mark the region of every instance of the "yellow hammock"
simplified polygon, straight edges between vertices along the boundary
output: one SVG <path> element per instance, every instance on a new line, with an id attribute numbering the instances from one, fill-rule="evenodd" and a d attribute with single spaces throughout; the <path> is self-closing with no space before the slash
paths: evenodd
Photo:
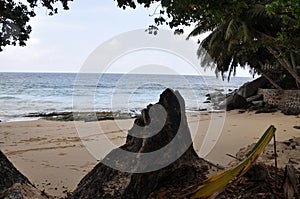
<path id="1" fill-rule="evenodd" d="M 268 144 L 275 134 L 276 129 L 272 124 L 266 131 L 254 147 L 249 153 L 246 159 L 235 167 L 225 171 L 210 178 L 202 182 L 202 184 L 197 187 L 191 194 L 192 194 L 191 199 L 197 199 L 195 198 L 201 199 L 208 198 L 218 191 L 225 187 L 227 184 L 235 178 L 243 175 L 249 170 L 253 163 L 254 163 L 265 148 L 267 144 Z"/>

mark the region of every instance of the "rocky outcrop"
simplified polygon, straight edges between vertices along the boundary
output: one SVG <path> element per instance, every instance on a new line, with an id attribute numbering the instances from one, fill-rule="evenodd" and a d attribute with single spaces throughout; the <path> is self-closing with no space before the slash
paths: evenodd
<path id="1" fill-rule="evenodd" d="M 267 79 L 263 77 L 260 77 L 250 82 L 248 82 L 244 84 L 237 90 L 237 94 L 245 98 L 248 98 L 252 96 L 257 94 L 258 90 L 258 88 L 262 88 L 267 85 L 268 81 Z"/>
<path id="2" fill-rule="evenodd" d="M 256 94 L 258 95 L 254 95 L 252 96 L 247 98 L 246 101 L 249 103 L 261 101 L 263 100 L 263 95 L 261 94 Z"/>
<path id="3" fill-rule="evenodd" d="M 258 94 L 259 88 L 267 87 L 268 83 L 268 82 L 264 77 L 260 77 L 250 82 L 248 82 L 243 85 L 238 89 L 226 95 L 226 97 L 223 101 L 215 103 L 214 107 L 217 107 L 217 109 L 224 109 L 228 110 L 237 109 L 242 109 L 251 108 L 248 110 L 256 110 L 262 108 L 265 104 L 263 100 L 263 96 L 259 93 Z"/>
<path id="4" fill-rule="evenodd" d="M 11 199 L 29 199 L 33 198 L 38 199 L 44 199 L 49 198 L 46 194 L 40 191 L 32 185 L 32 184 L 28 179 L 28 178 L 18 171 L 2 152 L 0 150 L 0 198 Z"/>
<path id="5" fill-rule="evenodd" d="M 239 109 L 247 108 L 248 107 L 248 103 L 244 97 L 236 93 L 233 94 L 228 96 L 224 102 L 219 105 L 222 107 L 226 107 L 226 110 Z"/>
<path id="6" fill-rule="evenodd" d="M 122 119 L 126 119 L 135 118 L 137 114 L 136 113 L 132 113 L 112 112 L 52 112 L 50 113 L 31 113 L 24 116 L 27 117 L 31 117 L 42 118 L 47 120 L 62 121 L 83 121 L 87 122 L 96 121 L 107 120 Z"/>
<path id="7" fill-rule="evenodd" d="M 69 198 L 77 199 L 100 198 L 137 198 L 142 199 L 149 198 L 151 194 L 157 193 L 164 187 L 172 186 L 175 187 L 188 187 L 206 178 L 208 167 L 208 163 L 199 157 L 194 150 L 189 129 L 187 123 L 185 112 L 184 100 L 178 92 L 167 88 L 160 96 L 159 102 L 153 105 L 149 105 L 142 111 L 142 115 L 135 120 L 134 125 L 128 132 L 126 143 L 122 146 L 112 151 L 89 173 L 82 179 L 75 190 Z"/>

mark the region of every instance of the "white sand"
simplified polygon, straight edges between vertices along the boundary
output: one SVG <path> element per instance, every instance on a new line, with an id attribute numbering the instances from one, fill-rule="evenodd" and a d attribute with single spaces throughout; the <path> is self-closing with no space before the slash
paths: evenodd
<path id="1" fill-rule="evenodd" d="M 101 160 L 111 149 L 110 146 L 106 146 L 104 141 L 105 135 L 114 145 L 120 145 L 125 142 L 126 132 L 133 124 L 134 119 L 116 121 L 84 122 L 77 122 L 75 127 L 75 122 L 61 122 L 40 120 L 34 121 L 0 123 L 0 148 L 20 171 L 24 174 L 39 188 L 54 196 L 64 196 L 64 191 L 72 191 L 76 186 L 82 177 L 88 173 L 98 162 L 94 156 Z M 194 141 L 194 145 L 197 152 L 201 153 L 210 152 L 204 158 L 218 164 L 225 166 L 232 160 L 226 153 L 234 155 L 239 149 L 257 141 L 267 128 L 272 124 L 277 128 L 277 140 L 281 141 L 296 137 L 300 137 L 300 130 L 294 129 L 293 126 L 300 125 L 300 118 L 295 116 L 286 116 L 278 112 L 267 114 L 254 114 L 253 112 L 240 114 L 236 111 L 232 111 L 225 113 L 218 113 L 211 114 L 196 112 L 188 113 L 188 122 Z M 200 152 L 203 140 L 208 131 L 209 135 L 205 143 L 209 144 Z M 92 145 L 93 155 L 84 147 L 84 144 Z M 213 146 L 212 151 L 209 152 L 209 146 Z M 220 138 L 217 137 L 220 130 Z"/>

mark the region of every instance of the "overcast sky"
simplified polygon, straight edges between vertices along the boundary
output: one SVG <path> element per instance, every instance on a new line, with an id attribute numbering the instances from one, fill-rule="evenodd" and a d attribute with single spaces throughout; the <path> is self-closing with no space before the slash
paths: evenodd
<path id="1" fill-rule="evenodd" d="M 147 9 L 140 7 L 134 10 L 130 9 L 123 10 L 117 7 L 116 2 L 112 0 L 74 0 L 70 5 L 70 11 L 65 11 L 61 10 L 58 15 L 48 16 L 44 8 L 38 8 L 38 15 L 30 21 L 30 25 L 34 28 L 31 34 L 26 47 L 14 47 L 10 46 L 5 48 L 0 54 L 1 65 L 0 72 L 78 72 L 91 53 L 100 45 L 104 42 L 122 33 L 138 29 L 146 29 L 149 25 L 153 24 L 153 18 L 148 16 L 154 12 L 154 8 Z M 247 71 L 238 71 L 238 76 L 249 76 Z M 137 55 L 142 59 L 143 56 Z M 154 63 L 145 63 L 145 65 L 150 64 Z M 134 59 L 134 56 L 130 56 Z"/>

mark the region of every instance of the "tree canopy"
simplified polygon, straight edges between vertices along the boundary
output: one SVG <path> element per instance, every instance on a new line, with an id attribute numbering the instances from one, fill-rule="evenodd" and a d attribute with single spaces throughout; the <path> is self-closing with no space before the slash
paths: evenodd
<path id="1" fill-rule="evenodd" d="M 147 8 L 151 6 L 156 6 L 155 13 L 152 14 L 154 21 L 152 28 L 156 29 L 159 25 L 166 25 L 173 29 L 177 33 L 183 33 L 185 26 L 192 26 L 196 28 L 189 34 L 189 38 L 207 32 L 211 32 L 209 36 L 201 42 L 198 54 L 203 60 L 213 60 L 213 63 L 207 63 L 207 65 L 214 65 L 221 73 L 223 77 L 226 71 L 228 77 L 235 73 L 237 67 L 241 67 L 250 66 L 252 73 L 259 73 L 267 77 L 270 81 L 275 80 L 273 85 L 279 88 L 275 81 L 288 78 L 294 81 L 294 87 L 300 87 L 299 67 L 300 63 L 300 4 L 299 0 L 232 0 L 225 1 L 211 0 L 113 0 L 117 2 L 119 7 L 124 9 L 129 8 L 136 8 L 137 4 L 141 5 Z M 48 10 L 49 15 L 57 14 L 58 10 L 57 3 L 60 2 L 63 9 L 68 9 L 68 3 L 73 0 L 29 0 L 25 1 L 4 0 L 0 0 L 0 52 L 6 45 L 17 45 L 24 46 L 32 29 L 28 23 L 31 17 L 35 17 L 35 7 L 42 6 Z M 209 56 L 213 59 L 205 59 L 205 56 Z"/>
<path id="2" fill-rule="evenodd" d="M 206 63 L 208 66 L 214 64 L 223 75 L 228 71 L 228 77 L 235 73 L 236 67 L 240 67 L 250 66 L 253 74 L 258 73 L 262 74 L 274 83 L 275 87 L 280 88 L 272 78 L 276 80 L 292 79 L 294 82 L 294 87 L 299 86 L 300 82 L 299 71 L 300 57 L 299 53 L 300 47 L 300 5 L 299 0 L 239 0 L 220 1 L 214 0 L 157 0 L 117 0 L 118 6 L 124 9 L 128 7 L 135 8 L 137 3 L 148 7 L 152 4 L 157 6 L 156 11 L 153 15 L 155 24 L 157 26 L 165 24 L 174 29 L 176 33 L 182 33 L 185 26 L 196 25 L 195 29 L 191 32 L 189 36 L 195 36 L 205 32 L 212 32 L 209 36 L 201 42 L 198 54 L 204 61 L 213 60 L 213 63 Z M 204 56 L 210 56 L 213 59 L 208 59 Z"/>
<path id="3" fill-rule="evenodd" d="M 62 8 L 66 10 L 69 9 L 68 4 L 70 0 L 27 0 L 27 2 L 23 1 L 23 2 L 19 1 L 9 0 L 0 0 L 0 51 L 2 51 L 4 46 L 11 45 L 16 45 L 25 46 L 31 32 L 32 28 L 28 23 L 31 17 L 36 16 L 35 12 L 35 8 L 40 5 L 44 7 L 48 10 L 48 14 L 51 15 L 58 13 L 58 8 L 55 4 L 59 1 L 62 5 Z"/>

